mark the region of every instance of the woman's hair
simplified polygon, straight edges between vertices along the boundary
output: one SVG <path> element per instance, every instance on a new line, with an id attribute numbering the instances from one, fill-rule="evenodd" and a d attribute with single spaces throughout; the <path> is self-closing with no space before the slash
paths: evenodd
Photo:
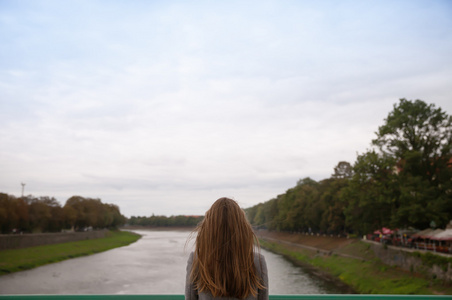
<path id="1" fill-rule="evenodd" d="M 194 260 L 192 270 L 190 275 L 196 289 L 200 292 L 209 292 L 215 297 L 234 297 L 242 299 L 251 294 L 256 297 L 259 289 L 264 289 L 261 277 L 256 270 L 254 263 L 254 242 L 258 247 L 258 242 L 250 224 L 247 220 L 244 212 L 235 201 L 228 198 L 219 198 L 206 213 L 204 220 L 194 229 L 197 233 Z"/>

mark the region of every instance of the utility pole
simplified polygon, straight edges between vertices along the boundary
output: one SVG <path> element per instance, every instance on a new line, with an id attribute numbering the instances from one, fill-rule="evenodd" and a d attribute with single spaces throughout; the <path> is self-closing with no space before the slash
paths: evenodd
<path id="1" fill-rule="evenodd" d="M 24 197 L 24 191 L 25 183 L 21 183 L 22 187 L 22 197 Z"/>

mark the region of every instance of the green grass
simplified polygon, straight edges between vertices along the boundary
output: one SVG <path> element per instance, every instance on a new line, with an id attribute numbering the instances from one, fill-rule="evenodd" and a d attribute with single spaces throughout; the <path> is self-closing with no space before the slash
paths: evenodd
<path id="1" fill-rule="evenodd" d="M 13 249 L 0 251 L 0 275 L 34 268 L 43 265 L 68 259 L 88 255 L 131 244 L 136 241 L 142 236 L 126 231 L 110 231 L 105 238 L 94 239 L 65 243 L 39 246 L 20 249 Z"/>
<path id="2" fill-rule="evenodd" d="M 415 294 L 420 295 L 443 294 L 452 294 L 452 286 L 444 285 L 440 281 L 419 276 L 404 271 L 397 268 L 386 265 L 376 258 L 372 258 L 368 252 L 366 247 L 360 242 L 348 245 L 350 252 L 356 255 L 363 250 L 363 255 L 367 260 L 362 260 L 343 257 L 336 255 L 327 256 L 319 255 L 315 252 L 303 249 L 294 248 L 281 244 L 259 240 L 262 247 L 285 256 L 293 261 L 313 266 L 329 274 L 334 276 L 351 287 L 357 292 L 363 294 Z"/>

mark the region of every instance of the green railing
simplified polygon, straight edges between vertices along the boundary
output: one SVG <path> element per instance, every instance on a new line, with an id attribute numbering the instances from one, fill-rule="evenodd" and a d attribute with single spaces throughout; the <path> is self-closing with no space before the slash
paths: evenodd
<path id="1" fill-rule="evenodd" d="M 167 300 L 184 300 L 184 295 L 172 295 L 168 294 L 166 295 L 0 295 L 0 300 L 43 300 L 47 299 L 54 300 L 160 300 L 158 299 Z M 379 300 L 377 299 L 386 300 L 426 300 L 435 299 L 439 300 L 448 299 L 452 299 L 452 295 L 441 296 L 421 295 L 344 295 L 270 295 L 270 300 L 343 300 L 347 299 L 358 300 Z"/>

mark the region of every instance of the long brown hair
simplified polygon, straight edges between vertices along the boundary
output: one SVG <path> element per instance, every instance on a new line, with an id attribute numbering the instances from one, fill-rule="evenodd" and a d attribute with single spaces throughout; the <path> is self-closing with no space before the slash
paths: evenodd
<path id="1" fill-rule="evenodd" d="M 235 201 L 228 198 L 219 198 L 206 213 L 204 220 L 194 229 L 197 233 L 194 260 L 192 270 L 190 275 L 196 289 L 200 292 L 209 292 L 215 297 L 234 297 L 242 299 L 251 294 L 256 297 L 259 289 L 264 289 L 263 283 L 254 265 L 254 242 L 258 247 L 258 242 L 250 224 L 247 220 L 244 212 Z"/>

